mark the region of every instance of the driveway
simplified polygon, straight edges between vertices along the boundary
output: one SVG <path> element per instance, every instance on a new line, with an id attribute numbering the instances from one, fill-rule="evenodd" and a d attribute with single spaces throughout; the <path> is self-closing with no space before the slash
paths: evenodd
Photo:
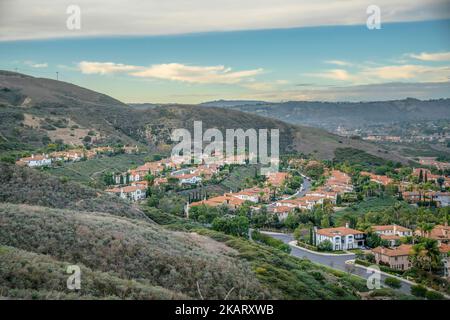
<path id="1" fill-rule="evenodd" d="M 300 258 L 305 258 L 315 263 L 356 275 L 365 279 L 367 279 L 373 274 L 364 268 L 357 265 L 346 263 L 346 261 L 355 259 L 355 254 L 335 255 L 328 255 L 321 253 L 315 253 L 296 246 L 289 243 L 294 240 L 292 234 L 277 233 L 262 231 L 261 232 L 280 240 L 287 244 L 289 244 L 291 248 L 291 255 Z M 406 294 L 410 294 L 411 284 L 410 282 L 404 279 L 398 278 L 402 283 L 402 287 L 398 290 Z M 392 277 L 392 275 L 388 275 L 381 273 L 381 284 L 383 287 L 384 281 L 387 277 Z"/>

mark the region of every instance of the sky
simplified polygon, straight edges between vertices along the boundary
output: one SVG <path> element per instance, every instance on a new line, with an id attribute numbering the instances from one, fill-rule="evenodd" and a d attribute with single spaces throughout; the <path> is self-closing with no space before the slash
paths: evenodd
<path id="1" fill-rule="evenodd" d="M 39 77 L 56 78 L 57 71 L 59 79 L 110 95 L 124 102 L 175 103 L 196 103 L 218 99 L 279 101 L 296 100 L 344 101 L 392 100 L 409 97 L 431 99 L 450 97 L 450 1 L 430 0 L 425 1 L 405 0 L 377 1 L 353 0 L 277 0 L 218 1 L 214 0 L 129 1 L 1 0 L 0 5 L 0 69 L 16 71 Z M 367 8 L 374 3 L 380 10 L 380 28 L 369 29 L 366 22 L 375 13 Z"/>

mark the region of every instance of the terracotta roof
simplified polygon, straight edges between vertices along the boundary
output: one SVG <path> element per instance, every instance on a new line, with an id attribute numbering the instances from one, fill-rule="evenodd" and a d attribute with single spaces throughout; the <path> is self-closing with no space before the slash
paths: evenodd
<path id="1" fill-rule="evenodd" d="M 27 162 L 30 161 L 38 161 L 48 159 L 46 156 L 42 155 L 34 155 L 30 157 L 25 157 L 20 159 L 19 161 Z"/>
<path id="2" fill-rule="evenodd" d="M 287 213 L 292 211 L 293 209 L 292 207 L 284 206 L 277 206 L 273 208 L 273 212 L 278 213 Z"/>
<path id="3" fill-rule="evenodd" d="M 384 234 L 380 234 L 380 238 L 384 240 L 400 240 L 401 238 L 400 236 L 396 235 L 388 234 L 390 235 Z"/>
<path id="4" fill-rule="evenodd" d="M 401 244 L 400 246 L 392 248 L 379 247 L 372 249 L 372 252 L 377 253 L 391 257 L 400 256 L 406 256 L 410 255 L 412 249 L 412 245 Z"/>
<path id="5" fill-rule="evenodd" d="M 442 243 L 439 247 L 440 252 L 443 253 L 450 253 L 450 245 L 448 244 L 446 244 Z"/>
<path id="6" fill-rule="evenodd" d="M 404 232 L 413 231 L 410 229 L 406 228 L 402 226 L 396 225 L 381 225 L 377 226 L 371 226 L 371 229 L 374 231 L 381 231 L 394 230 L 394 228 L 398 231 Z"/>
<path id="7" fill-rule="evenodd" d="M 353 234 L 363 234 L 365 233 L 358 230 L 357 230 L 345 227 L 339 227 L 335 228 L 326 228 L 317 230 L 317 234 L 318 234 L 330 237 L 339 236 L 341 236 Z"/>
<path id="8" fill-rule="evenodd" d="M 120 192 L 129 193 L 134 192 L 137 190 L 142 190 L 146 187 L 137 185 L 138 186 L 132 186 L 118 187 L 110 189 L 105 190 L 106 192 L 117 193 L 122 193 Z"/>

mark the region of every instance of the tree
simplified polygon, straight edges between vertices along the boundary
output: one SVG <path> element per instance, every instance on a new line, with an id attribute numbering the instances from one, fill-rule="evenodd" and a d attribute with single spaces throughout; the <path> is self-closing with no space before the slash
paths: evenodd
<path id="1" fill-rule="evenodd" d="M 333 244 L 328 240 L 323 240 L 317 247 L 317 249 L 320 251 L 332 251 L 333 249 Z"/>
<path id="2" fill-rule="evenodd" d="M 212 223 L 212 227 L 214 230 L 223 232 L 227 234 L 244 237 L 248 237 L 249 222 L 248 218 L 243 216 L 225 216 L 223 217 L 218 217 L 214 219 Z"/>
<path id="3" fill-rule="evenodd" d="M 445 180 L 441 175 L 437 180 L 437 182 L 439 186 L 439 187 L 442 191 L 442 187 L 445 181 Z"/>
<path id="4" fill-rule="evenodd" d="M 426 238 L 422 238 L 419 243 L 418 243 L 413 246 L 412 253 L 410 259 L 413 266 L 419 269 L 426 270 L 430 272 L 434 269 L 436 269 L 440 266 L 441 262 L 440 253 L 437 241 L 432 239 Z"/>
<path id="5" fill-rule="evenodd" d="M 382 240 L 380 236 L 377 233 L 373 232 L 369 232 L 366 238 L 366 242 L 367 246 L 371 248 L 375 248 L 382 245 Z"/>

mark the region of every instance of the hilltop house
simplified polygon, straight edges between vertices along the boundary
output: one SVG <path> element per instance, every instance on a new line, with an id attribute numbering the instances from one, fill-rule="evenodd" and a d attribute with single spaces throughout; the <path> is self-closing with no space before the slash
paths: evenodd
<path id="1" fill-rule="evenodd" d="M 347 223 L 346 227 L 329 228 L 319 229 L 315 229 L 316 246 L 323 242 L 327 240 L 331 242 L 333 246 L 333 250 L 346 250 L 360 248 L 364 246 L 364 241 L 365 233 L 354 229 L 349 228 Z"/>
<path id="2" fill-rule="evenodd" d="M 224 205 L 233 210 L 234 210 L 241 206 L 245 201 L 241 199 L 234 197 L 233 197 L 228 194 L 226 194 L 226 195 L 214 197 L 212 198 L 199 201 L 190 203 L 185 206 L 185 212 L 188 216 L 190 207 L 200 206 L 202 205 L 214 207 Z"/>
<path id="3" fill-rule="evenodd" d="M 20 159 L 15 163 L 18 165 L 26 166 L 31 167 L 39 167 L 44 166 L 51 165 L 52 161 L 53 160 L 47 156 L 49 155 L 43 155 L 45 154 L 39 155 L 35 155 L 33 154 L 29 157 L 25 157 Z"/>
<path id="4" fill-rule="evenodd" d="M 393 182 L 394 181 L 390 178 L 384 175 L 377 175 L 369 172 L 363 171 L 359 173 L 363 176 L 368 176 L 370 179 L 370 181 L 380 184 L 384 185 L 385 186 Z"/>
<path id="5" fill-rule="evenodd" d="M 195 184 L 202 181 L 202 179 L 199 175 L 195 174 L 181 174 L 183 175 L 173 176 L 178 179 L 179 179 L 179 183 L 180 185 L 187 184 Z"/>
<path id="6" fill-rule="evenodd" d="M 147 187 L 143 185 L 133 185 L 135 186 L 130 186 L 120 187 L 104 190 L 108 193 L 117 195 L 121 198 L 133 201 L 136 201 L 141 200 L 146 198 L 146 189 Z"/>

